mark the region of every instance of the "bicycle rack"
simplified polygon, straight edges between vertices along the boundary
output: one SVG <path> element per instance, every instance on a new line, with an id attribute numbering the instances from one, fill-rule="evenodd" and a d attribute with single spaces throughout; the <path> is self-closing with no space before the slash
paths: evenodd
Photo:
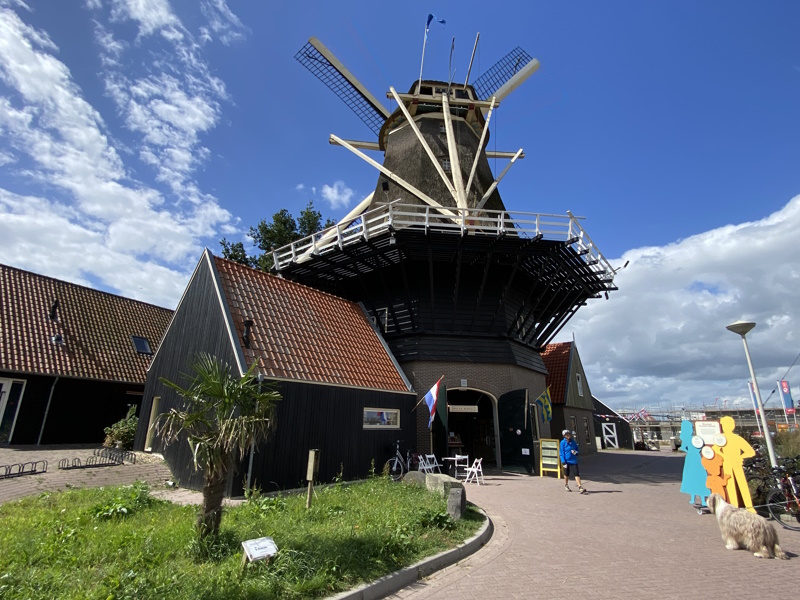
<path id="1" fill-rule="evenodd" d="M 136 464 L 136 456 L 134 452 L 121 450 L 119 449 L 106 447 L 93 450 L 93 455 L 96 456 L 108 458 L 116 461 L 121 464 L 126 461 L 132 464 Z"/>
<path id="2" fill-rule="evenodd" d="M 70 459 L 66 458 L 60 460 L 59 463 L 58 468 L 63 470 L 72 469 L 98 467 L 115 466 L 123 464 L 121 460 L 113 459 L 106 457 L 92 455 L 87 458 L 85 464 L 81 462 L 81 458 L 74 458 L 70 463 Z"/>
<path id="3" fill-rule="evenodd" d="M 8 465 L 0 465 L 0 479 L 8 478 L 39 473 L 45 473 L 47 470 L 47 460 L 40 460 L 23 463 L 16 463 Z"/>

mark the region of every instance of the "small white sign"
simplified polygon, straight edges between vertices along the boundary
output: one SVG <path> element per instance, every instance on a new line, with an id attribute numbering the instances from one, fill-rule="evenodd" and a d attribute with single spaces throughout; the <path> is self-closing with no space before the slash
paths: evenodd
<path id="1" fill-rule="evenodd" d="M 449 411 L 452 413 L 478 413 L 478 405 L 449 405 Z"/>
<path id="2" fill-rule="evenodd" d="M 467 379 L 461 379 L 461 387 L 467 387 L 468 383 L 467 384 Z"/>
<path id="3" fill-rule="evenodd" d="M 528 448 L 522 448 L 521 451 L 522 451 L 522 455 L 527 456 L 531 455 L 530 454 L 530 449 Z"/>
<path id="4" fill-rule="evenodd" d="M 256 539 L 248 540 L 242 542 L 243 549 L 249 561 L 252 562 L 262 560 L 274 556 L 279 551 L 272 537 L 263 537 Z"/>

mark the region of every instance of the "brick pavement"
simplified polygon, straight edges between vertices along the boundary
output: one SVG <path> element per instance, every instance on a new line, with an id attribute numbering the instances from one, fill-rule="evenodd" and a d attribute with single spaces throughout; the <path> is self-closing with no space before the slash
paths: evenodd
<path id="1" fill-rule="evenodd" d="M 649 599 L 684 597 L 753 598 L 771 592 L 782 596 L 793 594 L 800 553 L 800 533 L 777 527 L 782 547 L 791 557 L 789 561 L 757 559 L 747 551 L 728 551 L 724 547 L 713 515 L 699 515 L 679 490 L 684 454 L 668 452 L 605 451 L 582 461 L 583 480 L 590 494 L 567 493 L 553 476 L 543 478 L 503 473 L 487 474 L 485 487 L 468 485 L 468 499 L 484 508 L 495 523 L 497 533 L 481 551 L 388 597 L 394 600 L 435 600 L 540 598 L 545 599 L 572 596 L 603 600 L 630 597 Z"/>
<path id="2" fill-rule="evenodd" d="M 150 484 L 153 489 L 164 488 L 165 482 L 172 478 L 169 469 L 164 463 L 152 464 L 128 464 L 104 467 L 94 467 L 64 470 L 58 470 L 58 460 L 79 458 L 83 465 L 97 446 L 0 446 L 0 465 L 4 465 L 44 460 L 48 461 L 47 472 L 43 473 L 0 479 L 0 503 L 15 500 L 25 496 L 35 495 L 45 491 L 56 491 L 71 487 L 98 487 L 108 485 L 122 485 L 142 481 Z"/>

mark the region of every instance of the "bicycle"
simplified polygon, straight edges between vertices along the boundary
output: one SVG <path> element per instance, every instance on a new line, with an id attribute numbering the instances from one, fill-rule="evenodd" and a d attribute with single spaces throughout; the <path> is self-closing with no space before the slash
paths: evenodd
<path id="1" fill-rule="evenodd" d="M 792 530 L 800 530 L 800 491 L 795 480 L 798 474 L 795 468 L 791 474 L 785 466 L 773 468 L 773 475 L 777 485 L 767 494 L 767 507 L 771 517 L 783 527 Z"/>
<path id="2" fill-rule="evenodd" d="M 410 450 L 406 450 L 406 457 L 404 458 L 401 452 L 400 445 L 401 441 L 397 439 L 396 446 L 396 454 L 385 463 L 384 469 L 394 481 L 399 481 L 403 477 L 405 473 L 411 471 L 415 461 L 416 455 L 411 453 Z"/>

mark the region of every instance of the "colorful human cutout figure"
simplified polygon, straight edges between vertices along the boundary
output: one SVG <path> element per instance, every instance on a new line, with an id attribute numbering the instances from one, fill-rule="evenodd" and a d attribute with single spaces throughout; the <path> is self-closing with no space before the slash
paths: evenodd
<path id="1" fill-rule="evenodd" d="M 724 442 L 717 451 L 723 455 L 723 472 L 729 476 L 726 486 L 730 503 L 753 512 L 752 501 L 746 477 L 743 467 L 743 460 L 755 456 L 755 451 L 746 440 L 733 432 L 735 427 L 735 420 L 728 415 L 719 419 L 724 438 Z"/>
<path id="2" fill-rule="evenodd" d="M 704 446 L 701 453 L 701 463 L 707 473 L 706 484 L 712 493 L 718 494 L 728 501 L 726 485 L 731 476 L 724 473 L 724 457 L 716 450 L 720 447 L 716 446 Z"/>
<path id="3" fill-rule="evenodd" d="M 695 505 L 695 496 L 699 496 L 701 505 L 706 507 L 706 499 L 712 493 L 706 484 L 707 473 L 701 462 L 701 448 L 693 445 L 691 441 L 693 437 L 693 426 L 691 421 L 683 420 L 681 424 L 681 431 L 680 435 L 681 443 L 680 450 L 686 453 L 680 492 L 689 494 L 689 504 Z"/>

